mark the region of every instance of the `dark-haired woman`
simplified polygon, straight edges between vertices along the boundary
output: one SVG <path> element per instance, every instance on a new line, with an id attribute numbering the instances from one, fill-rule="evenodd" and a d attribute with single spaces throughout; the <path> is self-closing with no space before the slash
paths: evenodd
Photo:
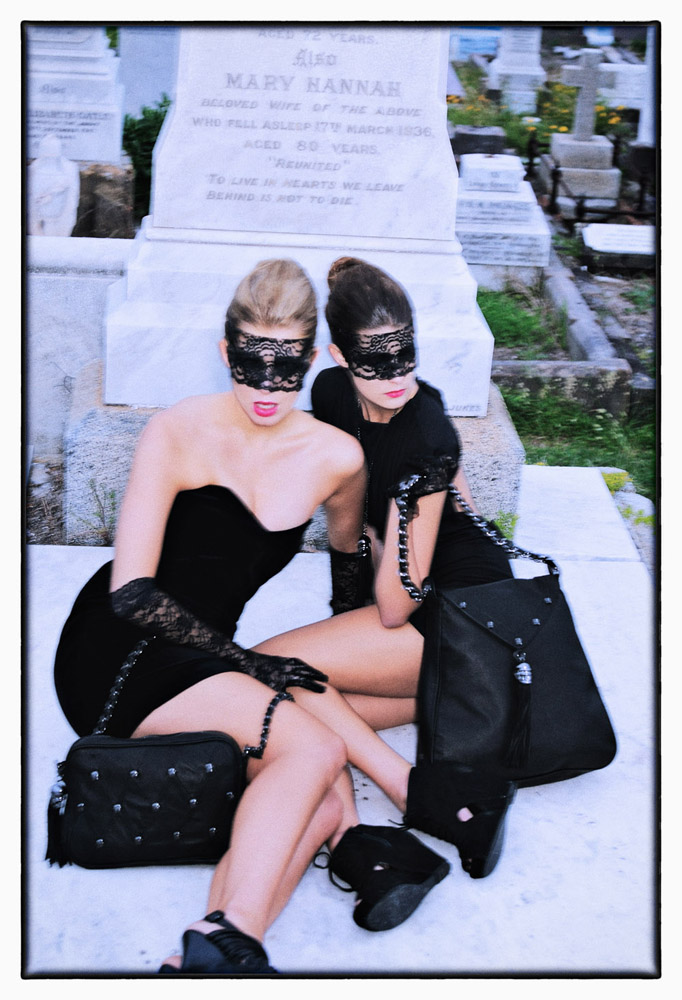
<path id="1" fill-rule="evenodd" d="M 341 859 L 364 889 L 358 923 L 379 931 L 402 921 L 449 869 L 448 863 L 404 830 L 384 830 L 373 838 L 359 822 L 346 767 L 348 756 L 399 803 L 410 765 L 392 751 L 326 682 L 325 675 L 295 658 L 241 649 L 232 639 L 245 603 L 295 556 L 312 513 L 323 503 L 327 511 L 330 541 L 340 552 L 352 552 L 357 544 L 365 485 L 364 457 L 358 441 L 294 406 L 313 357 L 317 314 L 314 291 L 308 277 L 294 261 L 263 261 L 240 283 L 227 313 L 222 355 L 232 374 L 232 391 L 185 399 L 151 418 L 138 444 L 118 524 L 114 557 L 82 588 L 63 630 L 55 662 L 55 684 L 64 713 L 79 736 L 92 732 L 125 656 L 144 639 L 149 640 L 122 688 L 107 730 L 111 735 L 139 737 L 187 731 L 216 730 L 230 733 L 245 750 L 248 783 L 236 813 L 229 850 L 217 865 L 208 900 L 208 915 L 190 926 L 183 935 L 183 954 L 164 963 L 162 973 L 274 973 L 262 945 L 266 930 L 281 911 L 315 853 L 324 842 L 340 850 Z M 305 709 L 312 705 L 323 721 Z"/>
<path id="2" fill-rule="evenodd" d="M 311 392 L 315 417 L 345 431 L 362 444 L 368 468 L 367 518 L 375 557 L 374 603 L 360 608 L 361 598 L 353 592 L 353 559 L 332 551 L 332 571 L 339 591 L 345 578 L 347 597 L 337 599 L 334 617 L 269 640 L 256 648 L 282 655 L 296 655 L 325 672 L 332 683 L 376 730 L 415 721 L 417 686 L 423 646 L 423 615 L 419 604 L 401 582 L 398 560 L 399 513 L 395 498 L 412 475 L 420 478 L 408 495 L 413 514 L 408 527 L 408 560 L 411 577 L 419 590 L 428 575 L 439 585 L 474 585 L 511 577 L 511 568 L 502 551 L 485 537 L 449 497 L 447 485 L 454 480 L 467 502 L 472 499 L 460 467 L 459 437 L 444 409 L 439 391 L 416 377 L 416 346 L 412 307 L 402 286 L 380 269 L 355 258 L 341 258 L 331 267 L 326 315 L 332 340 L 329 350 L 338 366 L 320 372 Z M 485 774 L 445 765 L 428 769 L 415 766 L 404 789 L 405 823 L 457 845 L 464 869 L 473 877 L 484 877 L 493 870 L 500 851 L 505 814 L 515 790 L 511 784 Z"/>

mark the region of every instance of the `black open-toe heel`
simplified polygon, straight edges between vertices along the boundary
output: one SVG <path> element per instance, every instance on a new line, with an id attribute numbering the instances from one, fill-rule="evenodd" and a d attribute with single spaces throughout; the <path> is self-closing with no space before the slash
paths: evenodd
<path id="1" fill-rule="evenodd" d="M 162 965 L 159 972 L 163 974 L 223 975 L 230 974 L 268 975 L 277 974 L 277 970 L 270 966 L 266 952 L 257 940 L 242 932 L 225 919 L 223 911 L 215 911 L 205 917 L 206 921 L 220 925 L 220 929 L 205 934 L 196 930 L 188 929 L 183 936 L 183 959 L 180 969 L 168 964 Z"/>
<path id="2" fill-rule="evenodd" d="M 432 851 L 405 830 L 398 827 L 383 827 L 360 824 L 347 830 L 332 853 L 319 855 L 330 858 L 327 866 L 332 883 L 344 891 L 356 891 L 357 899 L 352 918 L 360 927 L 372 931 L 388 930 L 398 925 L 410 916 L 430 890 L 447 875 L 450 869 L 450 863 Z M 340 885 L 335 877 L 346 882 L 347 886 Z"/>
<path id="3" fill-rule="evenodd" d="M 410 772 L 405 824 L 449 842 L 458 848 L 463 869 L 473 878 L 485 878 L 494 870 L 502 851 L 506 814 L 516 792 L 515 783 L 464 766 L 446 762 L 417 766 Z M 473 815 L 467 820 L 458 818 L 458 813 L 465 808 Z"/>

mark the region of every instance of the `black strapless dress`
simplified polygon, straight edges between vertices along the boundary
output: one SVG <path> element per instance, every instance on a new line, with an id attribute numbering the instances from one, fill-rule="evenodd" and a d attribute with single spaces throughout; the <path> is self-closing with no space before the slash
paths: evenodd
<path id="1" fill-rule="evenodd" d="M 215 484 L 178 493 L 170 513 L 156 579 L 158 585 L 199 618 L 232 638 L 244 607 L 261 586 L 287 565 L 299 550 L 308 523 L 275 532 L 265 528 L 232 490 Z M 110 690 L 126 656 L 150 632 L 116 617 L 111 610 L 109 595 L 111 561 L 100 568 L 81 590 L 63 629 L 56 654 L 54 676 L 58 699 L 69 722 L 79 735 L 90 734 L 102 712 Z M 175 644 L 158 638 L 143 651 L 125 683 L 106 733 L 127 737 L 151 711 L 202 679 L 233 669 L 229 661 L 195 648 Z"/>

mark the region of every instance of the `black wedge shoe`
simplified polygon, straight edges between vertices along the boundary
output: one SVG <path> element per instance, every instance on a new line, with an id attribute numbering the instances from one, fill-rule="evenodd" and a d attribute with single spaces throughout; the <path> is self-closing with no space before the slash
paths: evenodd
<path id="1" fill-rule="evenodd" d="M 404 818 L 406 826 L 415 828 L 451 843 L 458 848 L 463 868 L 472 878 L 485 878 L 494 870 L 502 851 L 506 814 L 516 792 L 515 783 L 464 766 L 447 762 L 415 766 L 409 776 L 407 808 Z M 457 814 L 462 808 L 468 808 L 472 815 L 470 819 L 460 820 Z"/>
<path id="2" fill-rule="evenodd" d="M 409 917 L 429 891 L 449 873 L 450 863 L 425 846 L 415 837 L 400 827 L 372 826 L 362 824 L 348 829 L 329 856 L 328 869 L 331 882 L 344 891 L 355 891 L 358 896 L 352 919 L 361 927 L 371 931 L 388 930 L 400 924 Z M 335 881 L 335 876 L 349 884 L 344 886 Z"/>
<path id="3" fill-rule="evenodd" d="M 206 921 L 220 925 L 220 929 L 205 934 L 196 930 L 187 930 L 183 936 L 183 960 L 180 969 L 165 963 L 158 971 L 163 974 L 223 975 L 232 974 L 267 975 L 279 974 L 269 964 L 267 954 L 257 940 L 240 931 L 225 919 L 223 911 L 215 911 L 205 917 Z"/>

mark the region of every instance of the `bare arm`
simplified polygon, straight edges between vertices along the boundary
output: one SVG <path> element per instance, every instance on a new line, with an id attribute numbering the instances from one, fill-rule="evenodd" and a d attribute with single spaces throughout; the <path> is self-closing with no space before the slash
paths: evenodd
<path id="1" fill-rule="evenodd" d="M 376 579 L 375 596 L 382 624 L 390 629 L 404 624 L 419 605 L 409 595 L 402 585 L 399 574 L 398 551 L 398 508 L 395 500 L 391 500 L 385 535 L 384 549 Z M 419 498 L 417 512 L 408 525 L 408 563 L 411 580 L 421 589 L 424 580 L 429 574 L 434 552 L 443 508 L 447 495 L 445 490 Z"/>
<path id="2" fill-rule="evenodd" d="M 302 686 L 314 691 L 324 690 L 320 682 L 327 680 L 324 675 L 296 659 L 277 657 L 242 649 L 225 634 L 202 620 L 158 586 L 154 578 L 158 567 L 168 516 L 177 492 L 187 486 L 182 480 L 184 435 L 177 425 L 174 414 L 167 412 L 152 419 L 143 433 L 135 456 L 118 526 L 110 589 L 112 609 L 117 616 L 171 642 L 203 650 L 226 660 L 226 668 L 248 674 L 277 690 L 282 690 L 287 686 Z"/>

